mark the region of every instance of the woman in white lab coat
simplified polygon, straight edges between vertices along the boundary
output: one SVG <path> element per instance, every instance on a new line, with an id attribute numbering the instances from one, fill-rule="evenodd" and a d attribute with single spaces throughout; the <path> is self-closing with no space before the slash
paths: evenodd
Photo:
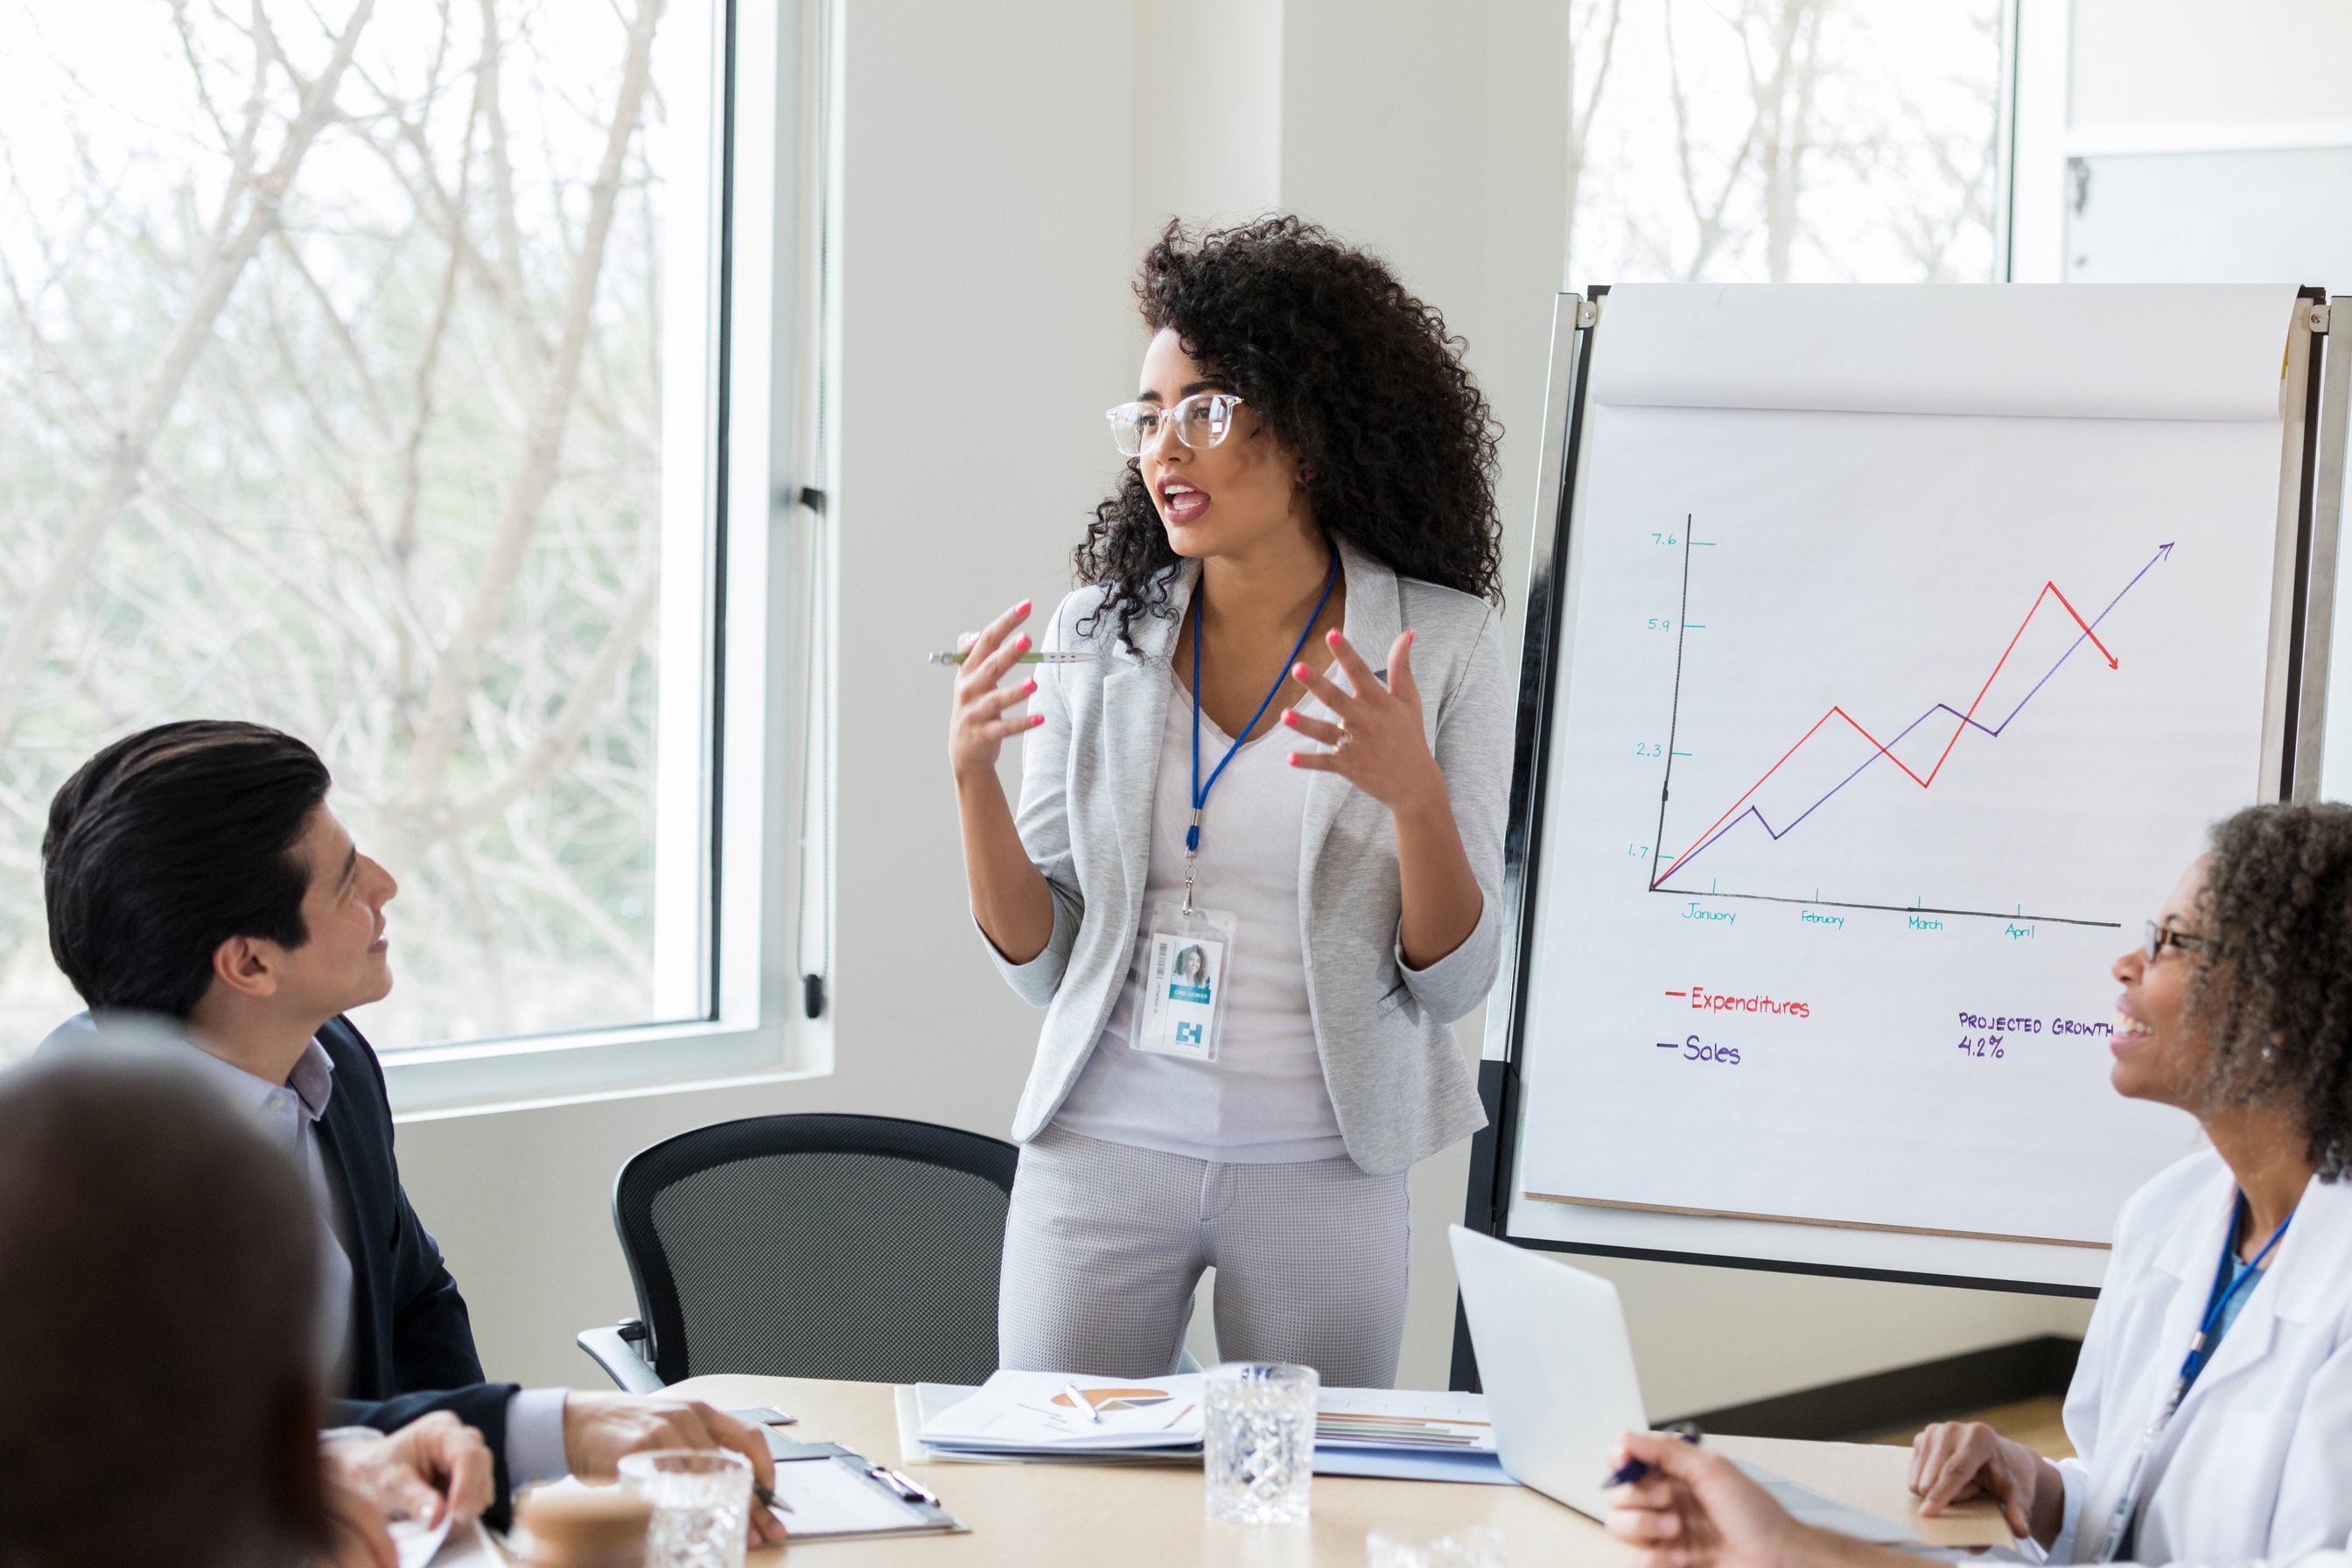
<path id="1" fill-rule="evenodd" d="M 2121 957 L 2111 1080 L 2121 1094 L 2177 1106 L 2199 1117 L 2211 1147 L 2165 1170 L 2128 1200 L 2063 1415 L 2079 1458 L 2054 1464 L 1978 1422 L 1931 1426 L 1915 1444 L 1910 1481 L 1927 1513 L 1979 1496 L 1999 1502 L 2013 1533 L 2059 1562 L 2284 1562 L 2344 1548 L 2352 1533 L 2352 1184 L 2340 1180 L 2352 1166 L 2352 807 L 2269 805 L 2245 810 L 2215 829 L 2212 850 L 2187 871 L 2143 946 Z M 1652 1568 L 1728 1568 L 1915 1560 L 1798 1526 L 1727 1463 L 1674 1443 L 1633 1436 L 1627 1452 L 1659 1469 L 1612 1495 L 1612 1532 L 1652 1552 Z"/>

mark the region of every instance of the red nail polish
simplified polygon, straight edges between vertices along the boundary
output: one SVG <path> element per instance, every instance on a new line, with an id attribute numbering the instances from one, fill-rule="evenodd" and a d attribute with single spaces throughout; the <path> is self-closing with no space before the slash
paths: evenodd
<path id="1" fill-rule="evenodd" d="M 1045 721 L 1045 715 L 1041 714 L 1032 715 L 1030 721 L 1030 727 L 1034 728 L 1042 724 Z"/>
<path id="2" fill-rule="evenodd" d="M 1335 629 L 1327 634 L 1327 641 L 1335 647 L 1339 645 L 1341 639 L 1340 630 Z"/>
<path id="3" fill-rule="evenodd" d="M 1024 599 L 1018 606 L 1018 612 L 1024 615 L 1030 612 L 1033 606 L 1033 601 Z"/>
<path id="4" fill-rule="evenodd" d="M 1025 651 L 1031 647 L 1031 640 L 1027 635 L 1024 634 L 1017 640 L 1017 648 L 1021 651 Z"/>
<path id="5" fill-rule="evenodd" d="M 1037 681 L 1033 678 L 1026 682 L 1023 689 L 1024 693 L 1034 693 L 1037 689 Z"/>

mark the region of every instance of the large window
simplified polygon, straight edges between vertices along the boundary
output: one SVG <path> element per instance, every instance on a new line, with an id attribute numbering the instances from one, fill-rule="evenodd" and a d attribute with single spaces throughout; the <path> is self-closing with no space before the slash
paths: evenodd
<path id="1" fill-rule="evenodd" d="M 1997 247 L 2003 7 L 1999 0 L 1577 0 L 1571 21 L 1573 82 L 1569 286 L 1651 280 L 1790 281 L 1990 281 L 2002 276 Z"/>
<path id="2" fill-rule="evenodd" d="M 0 0 L 0 1060 L 23 1050 L 77 1004 L 47 957 L 37 853 L 48 798 L 69 770 L 104 741 L 170 717 L 247 717 L 313 742 L 336 773 L 335 807 L 403 885 L 391 911 L 397 989 L 362 1021 L 383 1047 L 706 1018 L 714 1009 L 711 876 L 719 301 L 717 150 L 724 114 L 719 0 Z"/>

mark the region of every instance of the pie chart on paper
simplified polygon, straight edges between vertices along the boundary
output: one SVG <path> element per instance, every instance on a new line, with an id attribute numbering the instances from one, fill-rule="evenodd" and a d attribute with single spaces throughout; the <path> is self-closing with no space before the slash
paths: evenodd
<path id="1" fill-rule="evenodd" d="M 1147 1387 L 1106 1387 L 1076 1390 L 1097 1415 L 1122 1410 L 1141 1410 L 1166 1404 L 1173 1397 L 1168 1391 Z M 1067 1391 L 1052 1396 L 1050 1403 L 1055 1406 L 1066 1409 L 1076 1408 Z"/>

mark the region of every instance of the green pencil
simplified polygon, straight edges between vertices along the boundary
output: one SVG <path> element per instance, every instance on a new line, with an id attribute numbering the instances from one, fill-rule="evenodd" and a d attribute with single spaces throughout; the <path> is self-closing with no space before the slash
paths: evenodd
<path id="1" fill-rule="evenodd" d="M 1017 664 L 1068 664 L 1091 661 L 1095 657 L 1092 653 L 1063 651 L 1053 652 L 1032 650 L 1015 656 L 1013 662 Z M 949 652 L 933 652 L 928 656 L 928 661 L 935 665 L 959 666 L 965 661 L 967 655 L 961 651 Z"/>

